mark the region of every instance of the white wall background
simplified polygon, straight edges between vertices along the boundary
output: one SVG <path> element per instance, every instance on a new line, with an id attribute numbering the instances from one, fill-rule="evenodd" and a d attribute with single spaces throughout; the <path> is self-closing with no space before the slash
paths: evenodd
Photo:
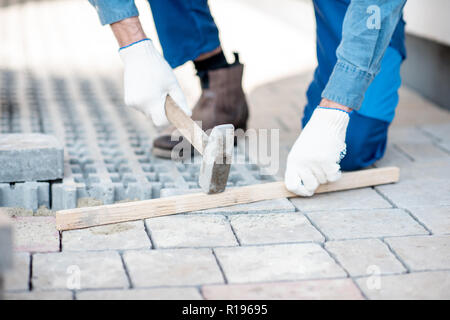
<path id="1" fill-rule="evenodd" d="M 404 13 L 405 19 L 407 24 L 406 29 L 408 33 L 442 43 L 450 46 L 450 0 L 408 0 L 405 6 Z"/>

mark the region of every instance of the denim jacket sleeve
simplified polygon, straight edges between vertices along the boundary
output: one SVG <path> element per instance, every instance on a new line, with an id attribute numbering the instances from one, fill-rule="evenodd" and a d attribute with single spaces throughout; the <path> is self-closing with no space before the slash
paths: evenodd
<path id="1" fill-rule="evenodd" d="M 403 7 L 407 0 L 352 0 L 347 10 L 343 23 L 342 40 L 336 52 L 337 58 L 336 64 L 325 88 L 322 93 L 322 97 L 357 110 L 361 107 L 365 92 L 379 71 L 383 56 L 390 42 L 393 33 L 401 16 Z"/>
<path id="2" fill-rule="evenodd" d="M 96 9 L 100 19 L 102 25 L 110 24 L 130 17 L 138 16 L 139 14 L 135 4 L 134 0 L 88 0 Z"/>

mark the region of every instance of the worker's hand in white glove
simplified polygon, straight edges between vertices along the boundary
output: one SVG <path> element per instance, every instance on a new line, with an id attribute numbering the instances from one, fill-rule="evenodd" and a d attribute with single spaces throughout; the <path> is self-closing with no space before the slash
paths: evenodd
<path id="1" fill-rule="evenodd" d="M 307 124 L 294 144 L 287 158 L 287 166 L 285 176 L 285 182 L 287 190 L 302 196 L 312 196 L 319 185 L 338 180 L 341 174 L 339 163 L 345 154 L 346 146 L 345 141 L 346 131 L 349 120 L 349 115 L 346 111 L 331 108 L 317 107 Z"/>
<path id="2" fill-rule="evenodd" d="M 152 40 L 145 39 L 121 48 L 119 52 L 124 64 L 124 87 L 125 101 L 126 105 L 134 107 L 150 117 L 156 126 L 166 125 L 168 122 L 165 112 L 165 100 L 168 93 L 185 113 L 190 116 L 191 112 L 187 105 L 185 97 L 170 66 L 153 45 Z"/>

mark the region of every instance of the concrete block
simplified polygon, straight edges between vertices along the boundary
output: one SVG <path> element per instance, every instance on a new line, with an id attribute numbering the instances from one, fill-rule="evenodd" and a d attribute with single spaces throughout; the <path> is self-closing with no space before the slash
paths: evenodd
<path id="1" fill-rule="evenodd" d="M 425 125 L 421 126 L 421 129 L 427 133 L 432 135 L 436 140 L 437 144 L 448 152 L 450 152 L 450 124 L 448 123 L 443 123 L 441 124 L 435 124 Z"/>
<path id="2" fill-rule="evenodd" d="M 65 290 L 51 291 L 36 291 L 34 290 L 29 292 L 8 292 L 4 295 L 6 300 L 73 300 L 73 292 Z"/>
<path id="3" fill-rule="evenodd" d="M 169 216 L 152 218 L 145 221 L 147 227 L 157 248 L 182 247 L 206 247 L 229 246 L 236 246 L 237 242 L 234 236 L 228 221 L 223 216 L 215 215 L 206 216 L 202 215 L 180 215 L 178 216 Z"/>
<path id="4" fill-rule="evenodd" d="M 0 135 L 0 173 L 0 182 L 46 181 L 59 179 L 63 178 L 64 170 L 64 154 L 63 147 L 56 137 L 51 135 L 39 134 L 4 134 Z"/>
<path id="5" fill-rule="evenodd" d="M 41 206 L 50 207 L 49 182 L 25 182 L 23 183 L 16 183 L 12 184 L 6 183 L 0 183 L 0 206 L 5 207 L 26 208 L 35 211 Z"/>
<path id="6" fill-rule="evenodd" d="M 14 247 L 16 251 L 37 252 L 55 252 L 59 251 L 59 232 L 56 230 L 55 217 L 16 217 L 14 220 Z"/>
<path id="7" fill-rule="evenodd" d="M 313 212 L 307 214 L 317 227 L 331 240 L 381 237 L 394 236 L 417 235 L 429 234 L 429 233 L 406 212 L 400 209 L 381 209 L 377 210 L 362 210 L 334 211 Z"/>
<path id="8" fill-rule="evenodd" d="M 4 287 L 6 291 L 10 291 L 27 290 L 29 289 L 29 282 L 30 260 L 30 254 L 26 253 L 13 253 L 13 268 L 8 271 L 4 274 L 4 281 L 5 279 Z"/>
<path id="9" fill-rule="evenodd" d="M 393 250 L 412 271 L 425 271 L 446 269 L 450 269 L 450 236 L 422 236 L 418 237 L 409 237 L 389 238 L 385 240 Z"/>
<path id="10" fill-rule="evenodd" d="M 0 275 L 12 267 L 13 261 L 12 262 L 13 257 L 12 253 L 13 249 L 13 244 L 12 221 L 9 217 L 4 211 L 5 210 L 0 209 Z"/>
<path id="11" fill-rule="evenodd" d="M 330 210 L 361 209 L 367 209 L 390 208 L 392 207 L 389 202 L 384 199 L 374 190 L 370 188 L 362 188 L 364 189 L 348 190 L 349 191 L 334 192 L 323 194 L 318 194 L 313 197 L 305 197 L 291 198 L 290 201 L 302 212 Z"/>
<path id="12" fill-rule="evenodd" d="M 62 253 L 57 253 L 35 254 L 33 257 L 33 277 L 32 275 L 33 288 L 37 290 L 62 289 L 103 289 L 112 288 L 121 289 L 128 288 L 129 284 L 122 263 L 121 258 L 117 252 L 85 252 L 81 253 L 71 252 L 66 252 Z"/>
<path id="13" fill-rule="evenodd" d="M 324 278 L 345 277 L 346 274 L 335 262 L 321 246 L 317 244 L 282 244 L 284 245 L 262 246 L 256 246 L 229 248 L 219 248 L 215 249 L 216 255 L 224 271 L 229 283 L 245 283 L 269 281 L 294 280 Z"/>
<path id="14" fill-rule="evenodd" d="M 377 239 L 366 239 L 364 240 L 328 241 L 330 242 L 325 243 L 325 247 L 339 262 L 344 269 L 353 277 L 370 275 L 375 272 L 378 274 L 383 274 L 402 273 L 407 271 L 383 242 Z"/>
<path id="15" fill-rule="evenodd" d="M 432 300 L 437 299 L 442 300 L 446 300 L 450 299 L 450 271 L 442 271 L 440 272 L 421 272 L 398 275 L 384 276 L 379 278 L 379 286 L 374 285 L 373 278 L 361 278 L 356 280 L 360 288 L 369 299 L 380 300 Z"/>
<path id="16" fill-rule="evenodd" d="M 267 244 L 297 242 L 323 242 L 324 238 L 310 223 L 304 215 L 292 212 L 294 213 L 260 214 L 236 215 L 230 216 L 230 222 L 241 244 L 242 245 Z"/>
<path id="17" fill-rule="evenodd" d="M 85 229 L 75 230 L 63 232 L 62 239 L 62 251 L 79 251 L 102 250 L 116 250 L 139 249 L 151 249 L 151 243 L 145 230 L 143 221 L 136 221 L 130 222 L 101 226 Z"/>
<path id="18" fill-rule="evenodd" d="M 334 279 L 330 280 L 306 280 L 294 282 L 281 282 L 254 284 L 209 285 L 202 287 L 202 293 L 205 299 L 218 300 L 357 300 L 364 299 L 360 291 L 351 279 Z"/>
<path id="19" fill-rule="evenodd" d="M 223 278 L 212 252 L 208 249 L 169 249 L 165 250 L 128 251 L 124 253 L 124 260 L 128 269 L 134 287 L 171 286 L 188 286 L 218 283 L 223 283 Z"/>
<path id="20" fill-rule="evenodd" d="M 430 206 L 432 207 L 412 208 L 411 213 L 420 221 L 427 226 L 428 230 L 429 228 L 433 234 L 450 234 L 450 206 L 442 207 Z"/>
<path id="21" fill-rule="evenodd" d="M 417 207 L 434 206 L 450 206 L 450 185 L 446 179 L 431 179 L 421 174 L 422 179 L 412 180 L 405 180 L 395 184 L 381 186 L 375 187 L 390 199 L 399 207 L 409 209 Z"/>
<path id="22" fill-rule="evenodd" d="M 192 213 L 211 214 L 222 214 L 229 215 L 233 214 L 256 213 L 265 213 L 270 212 L 274 213 L 279 212 L 281 213 L 286 212 L 294 212 L 295 208 L 290 201 L 286 197 L 281 199 L 267 200 L 248 204 L 244 204 L 229 206 L 227 207 L 210 209 L 190 212 Z M 185 194 L 203 192 L 199 189 L 161 189 L 161 197 L 165 197 Z"/>
<path id="23" fill-rule="evenodd" d="M 77 292 L 76 295 L 77 300 L 202 300 L 202 296 L 197 288 L 181 287 L 179 288 L 166 288 L 144 289 L 122 290 L 102 290 Z"/>

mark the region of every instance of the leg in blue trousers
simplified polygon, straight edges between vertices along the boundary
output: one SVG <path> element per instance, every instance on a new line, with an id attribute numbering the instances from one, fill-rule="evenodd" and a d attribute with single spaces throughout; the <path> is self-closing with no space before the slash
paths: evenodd
<path id="1" fill-rule="evenodd" d="M 173 68 L 179 66 L 188 61 L 193 61 L 200 55 L 211 51 L 220 47 L 219 32 L 210 11 L 207 0 L 149 0 L 153 16 L 159 39 L 163 49 L 164 57 Z"/>
<path id="2" fill-rule="evenodd" d="M 381 70 L 366 92 L 364 101 L 360 110 L 351 112 L 346 138 L 347 154 L 341 162 L 341 170 L 354 170 L 366 167 L 383 157 L 386 148 L 388 128 L 393 119 L 398 101 L 398 89 L 401 83 L 400 72 L 400 66 L 405 56 L 404 41 L 404 22 L 400 21 L 382 62 Z M 309 120 L 314 110 L 320 102 L 321 95 L 336 62 L 336 51 L 341 39 L 342 24 L 349 0 L 314 0 L 317 26 L 317 50 L 318 66 L 315 71 L 314 78 L 309 87 L 307 93 L 308 102 L 305 108 L 302 122 L 303 128 Z"/>

